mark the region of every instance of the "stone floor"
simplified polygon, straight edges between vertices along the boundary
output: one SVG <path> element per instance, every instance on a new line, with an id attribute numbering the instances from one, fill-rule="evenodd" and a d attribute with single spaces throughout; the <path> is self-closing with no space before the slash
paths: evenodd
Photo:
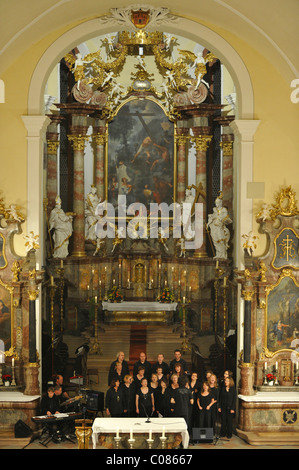
<path id="1" fill-rule="evenodd" d="M 196 450 L 256 450 L 268 449 L 275 450 L 284 450 L 299 449 L 299 443 L 296 445 L 281 444 L 273 443 L 273 445 L 251 445 L 234 434 L 230 440 L 222 439 L 215 440 L 211 443 L 199 443 L 189 446 L 188 451 L 192 451 L 193 455 Z M 38 438 L 32 439 L 31 437 L 25 438 L 15 438 L 13 435 L 9 436 L 0 435 L 0 450 L 17 450 L 21 449 L 36 450 L 78 450 L 78 444 L 67 441 L 56 443 L 50 441 L 47 448 L 40 444 Z M 108 452 L 113 452 L 103 447 L 98 446 L 96 450 L 102 450 Z M 92 451 L 92 443 L 90 439 L 89 447 Z M 173 449 L 171 452 L 175 452 Z"/>

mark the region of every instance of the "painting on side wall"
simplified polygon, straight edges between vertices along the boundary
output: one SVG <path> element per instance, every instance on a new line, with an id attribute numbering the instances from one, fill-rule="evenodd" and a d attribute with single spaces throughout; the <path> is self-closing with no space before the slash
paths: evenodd
<path id="1" fill-rule="evenodd" d="M 5 350 L 9 350 L 12 344 L 12 330 L 11 326 L 13 323 L 13 318 L 12 295 L 12 289 L 0 280 L 0 339 L 4 342 Z"/>
<path id="2" fill-rule="evenodd" d="M 175 192 L 174 183 L 174 124 L 169 120 L 161 106 L 151 99 L 131 99 L 122 106 L 113 120 L 109 125 L 108 156 L 107 166 L 108 170 L 107 191 L 108 202 L 112 203 L 116 209 L 119 195 L 125 195 L 127 207 L 132 203 L 139 202 L 144 204 L 148 209 L 151 202 L 172 204 Z"/>
<path id="3" fill-rule="evenodd" d="M 267 325 L 266 346 L 269 351 L 274 352 L 284 349 L 291 349 L 291 344 L 299 330 L 299 286 L 293 276 L 286 276 L 282 275 L 278 282 L 274 285 L 268 288 L 267 302 L 266 306 L 267 318 Z"/>

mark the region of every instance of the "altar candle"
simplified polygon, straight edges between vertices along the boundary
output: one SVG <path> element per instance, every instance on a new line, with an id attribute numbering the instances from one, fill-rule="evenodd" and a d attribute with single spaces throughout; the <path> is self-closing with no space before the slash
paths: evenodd
<path id="1" fill-rule="evenodd" d="M 119 438 L 119 428 L 117 428 L 116 433 L 116 437 Z"/>
<path id="2" fill-rule="evenodd" d="M 165 435 L 165 426 L 163 426 L 162 431 L 162 436 L 164 439 Z"/>
<path id="3" fill-rule="evenodd" d="M 12 359 L 12 367 L 14 367 L 14 356 Z"/>
<path id="4" fill-rule="evenodd" d="M 276 370 L 278 370 L 278 362 L 276 360 Z"/>
<path id="5" fill-rule="evenodd" d="M 266 371 L 267 368 L 267 362 L 265 362 L 264 367 Z"/>
<path id="6" fill-rule="evenodd" d="M 224 281 L 223 285 L 225 288 L 226 284 L 226 277 L 224 277 Z"/>
<path id="7" fill-rule="evenodd" d="M 55 285 L 54 284 L 54 279 L 52 275 L 51 277 L 51 286 Z"/>
<path id="8" fill-rule="evenodd" d="M 185 297 L 183 297 L 183 302 L 185 305 Z"/>
<path id="9" fill-rule="evenodd" d="M 153 439 L 152 438 L 152 430 L 150 430 L 149 433 L 149 440 Z"/>
<path id="10" fill-rule="evenodd" d="M 216 264 L 216 269 L 218 269 L 219 265 L 219 261 L 217 259 Z"/>
<path id="11" fill-rule="evenodd" d="M 97 304 L 97 296 L 95 296 L 95 304 Z"/>
<path id="12" fill-rule="evenodd" d="M 130 429 L 130 438 L 132 441 L 133 437 L 133 431 L 134 430 Z"/>
<path id="13" fill-rule="evenodd" d="M 60 267 L 63 268 L 63 260 L 61 258 Z"/>

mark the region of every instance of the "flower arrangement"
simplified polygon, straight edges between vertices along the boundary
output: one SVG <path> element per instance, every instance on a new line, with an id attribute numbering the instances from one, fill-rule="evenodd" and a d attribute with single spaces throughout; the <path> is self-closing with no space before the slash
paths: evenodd
<path id="1" fill-rule="evenodd" d="M 274 375 L 270 373 L 266 375 L 266 378 L 268 383 L 273 382 L 276 380 L 276 376 L 274 376 Z"/>
<path id="2" fill-rule="evenodd" d="M 170 303 L 175 301 L 174 295 L 173 294 L 171 290 L 167 287 L 165 287 L 162 292 L 158 299 L 160 303 Z"/>
<path id="3" fill-rule="evenodd" d="M 123 299 L 123 295 L 119 287 L 115 286 L 113 286 L 111 290 L 108 293 L 108 300 L 112 302 L 121 302 Z"/>
<path id="4" fill-rule="evenodd" d="M 12 380 L 12 376 L 9 374 L 5 374 L 1 376 L 3 377 L 2 378 L 3 382 L 10 382 L 10 384 Z"/>

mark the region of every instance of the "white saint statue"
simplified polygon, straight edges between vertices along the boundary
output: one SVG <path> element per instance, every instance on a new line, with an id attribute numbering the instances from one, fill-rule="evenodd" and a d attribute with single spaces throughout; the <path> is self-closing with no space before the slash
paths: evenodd
<path id="1" fill-rule="evenodd" d="M 99 221 L 99 217 L 96 212 L 97 207 L 100 201 L 97 195 L 97 191 L 95 186 L 91 185 L 90 191 L 86 197 L 85 206 L 85 236 L 86 240 L 96 241 L 96 223 Z"/>
<path id="2" fill-rule="evenodd" d="M 58 258 L 66 258 L 68 255 L 68 250 L 69 240 L 72 234 L 73 230 L 72 224 L 73 216 L 65 213 L 61 207 L 61 199 L 58 195 L 55 200 L 56 202 L 55 206 L 50 214 L 49 223 L 49 228 L 50 230 L 54 229 L 53 239 L 54 245 L 53 257 Z"/>
<path id="3" fill-rule="evenodd" d="M 215 205 L 213 209 L 213 213 L 208 215 L 208 221 L 207 226 L 209 227 L 212 240 L 216 251 L 215 258 L 227 259 L 227 251 L 229 244 L 230 233 L 227 227 L 228 224 L 232 223 L 231 219 L 229 218 L 227 209 L 222 206 L 222 194 L 216 198 Z"/>

